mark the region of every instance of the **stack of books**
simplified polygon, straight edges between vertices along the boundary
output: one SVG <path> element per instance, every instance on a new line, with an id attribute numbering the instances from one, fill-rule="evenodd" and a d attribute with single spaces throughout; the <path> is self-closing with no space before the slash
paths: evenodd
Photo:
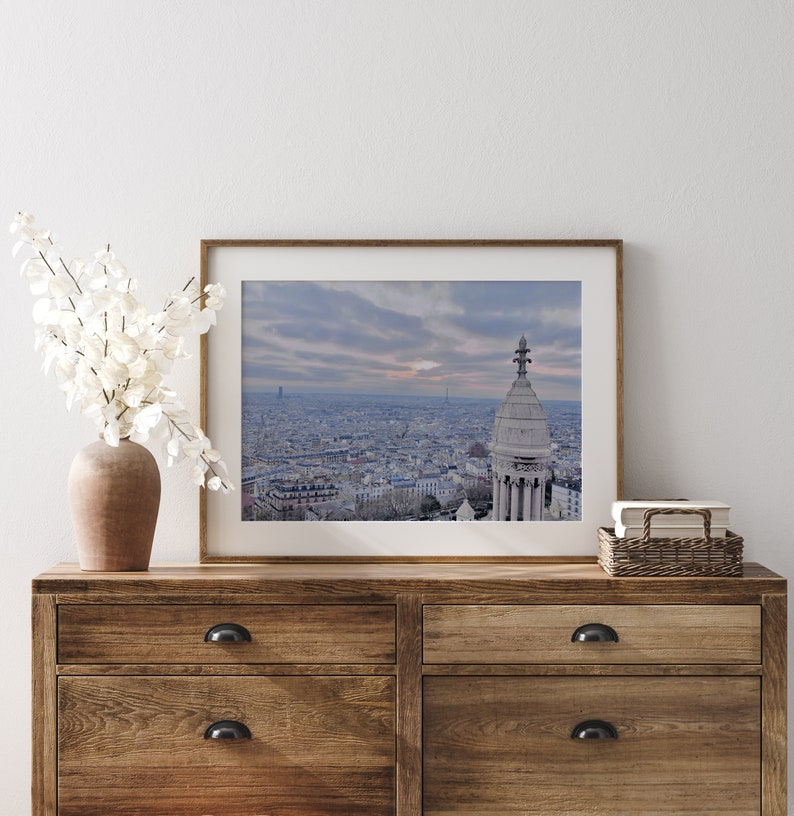
<path id="1" fill-rule="evenodd" d="M 651 521 L 651 538 L 696 538 L 703 537 L 703 516 L 696 513 L 687 513 L 686 510 L 709 510 L 711 514 L 711 538 L 724 538 L 728 529 L 730 506 L 720 501 L 659 500 L 661 501 L 617 501 L 612 503 L 612 515 L 615 525 L 615 535 L 619 538 L 635 539 L 643 536 L 643 522 L 645 511 L 652 509 L 680 510 L 683 512 L 652 516 Z"/>

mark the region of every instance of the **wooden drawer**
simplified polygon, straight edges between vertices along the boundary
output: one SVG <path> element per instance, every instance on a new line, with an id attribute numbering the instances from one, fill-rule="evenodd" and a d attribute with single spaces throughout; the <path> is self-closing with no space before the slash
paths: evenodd
<path id="1" fill-rule="evenodd" d="M 433 676 L 424 678 L 424 816 L 602 816 L 618 814 L 642 816 L 758 816 L 760 812 L 760 677 L 451 677 Z M 615 727 L 617 738 L 572 738 L 573 728 L 587 720 L 603 720 Z"/>
<path id="2" fill-rule="evenodd" d="M 59 816 L 196 816 L 201 813 L 219 816 L 393 816 L 395 812 L 395 682 L 393 677 L 89 677 L 60 677 L 58 685 Z M 204 738 L 207 727 L 223 719 L 241 722 L 250 730 L 251 738 Z"/>
<path id="3" fill-rule="evenodd" d="M 61 605 L 58 614 L 58 660 L 62 663 L 168 664 L 173 663 L 292 663 L 297 664 L 392 663 L 395 659 L 395 607 L 386 605 Z M 237 642 L 205 642 L 205 634 L 216 625 L 230 623 L 244 627 L 251 639 Z"/>
<path id="4" fill-rule="evenodd" d="M 424 610 L 424 662 L 430 664 L 716 664 L 756 664 L 761 662 L 760 606 L 626 605 L 559 606 L 505 605 L 425 605 Z M 617 641 L 571 641 L 577 627 L 594 623 L 609 626 L 616 633 Z"/>

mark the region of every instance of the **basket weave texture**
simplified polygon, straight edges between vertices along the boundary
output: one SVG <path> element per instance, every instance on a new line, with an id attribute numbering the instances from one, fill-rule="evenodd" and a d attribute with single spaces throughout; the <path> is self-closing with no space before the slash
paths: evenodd
<path id="1" fill-rule="evenodd" d="M 613 528 L 598 528 L 599 548 L 598 561 L 603 570 L 614 576 L 742 576 L 743 538 L 727 530 L 725 537 L 712 538 L 711 533 L 711 512 L 707 509 L 656 508 L 645 511 L 643 518 L 643 535 L 639 538 L 618 538 Z M 679 538 L 654 538 L 651 534 L 651 520 L 656 515 L 682 514 L 691 513 L 700 515 L 703 520 L 703 535 L 699 537 Z"/>

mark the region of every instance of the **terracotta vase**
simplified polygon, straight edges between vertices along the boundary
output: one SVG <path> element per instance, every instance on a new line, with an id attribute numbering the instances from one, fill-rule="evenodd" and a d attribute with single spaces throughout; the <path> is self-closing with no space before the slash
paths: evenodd
<path id="1" fill-rule="evenodd" d="M 75 457 L 69 472 L 68 489 L 73 526 L 77 541 L 78 556 L 81 569 L 88 571 L 140 571 L 148 568 L 160 500 L 160 475 L 156 460 L 145 447 L 124 438 L 116 448 L 101 440 L 84 447 Z"/>

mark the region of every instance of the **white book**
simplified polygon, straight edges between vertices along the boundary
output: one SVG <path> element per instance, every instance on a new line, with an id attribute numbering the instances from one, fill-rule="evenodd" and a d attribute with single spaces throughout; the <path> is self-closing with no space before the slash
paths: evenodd
<path id="1" fill-rule="evenodd" d="M 612 517 L 616 524 L 628 526 L 642 526 L 645 511 L 649 509 L 708 509 L 711 513 L 712 528 L 726 528 L 729 524 L 730 505 L 716 500 L 704 500 L 682 501 L 665 500 L 651 501 L 617 501 L 612 503 Z M 664 525 L 670 527 L 702 527 L 702 521 L 700 516 L 690 513 L 676 513 L 656 516 L 652 519 L 652 527 Z"/>
<path id="2" fill-rule="evenodd" d="M 702 520 L 697 524 L 690 526 L 674 525 L 656 525 L 656 520 L 660 517 L 653 517 L 651 524 L 651 538 L 702 538 L 704 530 Z M 643 534 L 643 525 L 626 525 L 615 523 L 615 537 L 631 539 L 641 538 Z M 711 525 L 711 538 L 726 538 L 727 526 L 717 526 Z"/>

